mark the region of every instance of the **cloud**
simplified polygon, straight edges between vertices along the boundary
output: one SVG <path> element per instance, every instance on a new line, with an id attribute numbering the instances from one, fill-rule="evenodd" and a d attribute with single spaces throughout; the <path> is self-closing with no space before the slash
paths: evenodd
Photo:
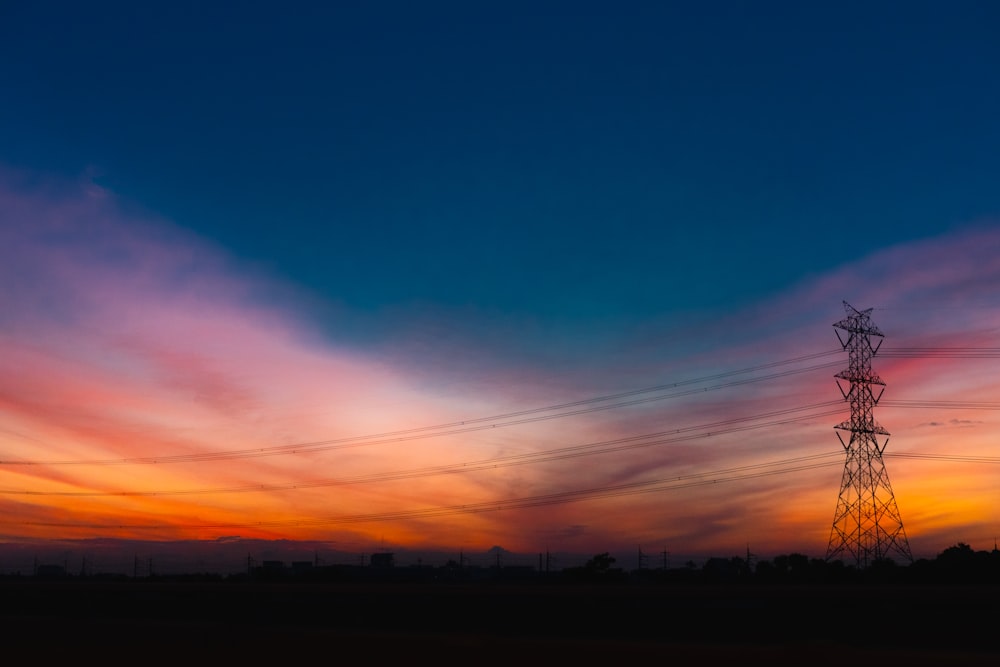
<path id="1" fill-rule="evenodd" d="M 337 335 L 336 320 L 315 321 L 314 302 L 279 279 L 253 272 L 221 249 L 152 215 L 128 209 L 111 192 L 95 198 L 78 184 L 40 183 L 16 174 L 0 189 L 0 505 L 11 522 L 0 527 L 11 538 L 231 539 L 284 538 L 360 545 L 387 541 L 411 549 L 499 544 L 532 553 L 557 541 L 587 553 L 665 543 L 676 553 L 736 553 L 749 541 L 764 556 L 769 548 L 817 554 L 823 552 L 835 503 L 842 450 L 832 428 L 849 415 L 832 375 L 847 366 L 831 325 L 843 317 L 841 301 L 874 308 L 873 317 L 886 334 L 885 346 L 983 346 L 1000 327 L 993 287 L 1000 281 L 1000 231 L 994 225 L 897 246 L 812 278 L 724 317 L 647 324 L 557 345 L 568 330 L 527 325 L 524 337 L 504 346 L 475 333 L 489 326 L 451 327 L 465 312 L 436 309 L 418 320 L 397 315 L 382 322 L 394 332 L 360 347 Z M 987 454 L 992 421 L 962 403 L 997 395 L 993 361 L 876 357 L 888 398 L 919 399 L 930 407 L 877 407 L 879 420 L 891 431 L 890 452 Z M 891 460 L 890 471 L 906 526 L 914 543 L 946 533 L 926 509 L 945 495 L 961 512 L 962 525 L 983 527 L 994 519 L 971 497 L 997 480 L 983 466 L 965 468 L 955 479 L 941 474 L 959 464 L 945 461 Z M 328 448 L 279 456 L 258 456 L 301 443 L 329 443 Z M 139 457 L 189 457 L 188 461 L 156 464 L 121 463 Z M 932 434 L 944 426 L 960 427 L 945 448 Z M 210 452 L 243 452 L 238 458 L 198 460 Z M 516 340 L 523 328 L 508 323 L 495 329 Z M 63 461 L 73 465 L 9 465 L 11 461 Z M 535 500 L 537 505 L 490 509 L 512 500 Z M 483 428 L 418 430 L 437 423 Z M 949 478 L 933 494 L 928 479 Z M 463 471 L 463 464 L 497 462 Z"/>
<path id="2" fill-rule="evenodd" d="M 5 347 L 0 384 L 0 443 L 6 460 L 105 460 L 261 447 L 342 437 L 449 419 L 445 409 L 385 364 L 337 344 L 305 322 L 302 314 L 276 306 L 268 296 L 291 289 L 240 270 L 237 262 L 201 240 L 160 221 L 124 213 L 112 197 L 95 198 L 70 187 L 45 186 L 0 191 L 0 209 L 5 211 L 0 230 L 0 277 L 15 289 L 3 291 L 0 337 Z M 3 468 L 3 481 L 35 477 L 37 490 L 47 493 L 145 488 L 169 490 L 318 474 L 305 458 L 284 457 L 186 469 L 130 470 L 106 466 Z M 139 522 L 164 521 L 152 508 L 164 508 L 173 524 L 197 523 L 208 517 L 196 509 L 202 502 L 133 500 L 89 513 L 86 524 L 121 524 L 125 513 Z M 217 520 L 255 523 L 259 517 L 287 515 L 286 500 L 245 495 L 238 501 L 218 501 Z M 60 524 L 85 515 L 52 495 L 34 497 L 31 507 L 60 515 Z M 366 456 L 346 454 L 332 464 L 343 475 Z"/>
<path id="3" fill-rule="evenodd" d="M 921 423 L 917 425 L 918 428 L 925 427 L 938 427 L 951 425 L 952 426 L 971 426 L 986 423 L 981 420 L 963 419 L 951 419 L 946 422 L 934 421 Z"/>

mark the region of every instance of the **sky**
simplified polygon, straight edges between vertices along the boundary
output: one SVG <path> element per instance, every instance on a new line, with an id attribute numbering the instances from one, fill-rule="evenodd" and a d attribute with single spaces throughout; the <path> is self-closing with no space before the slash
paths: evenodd
<path id="1" fill-rule="evenodd" d="M 886 340 L 874 367 L 888 385 L 875 416 L 891 434 L 885 461 L 914 557 L 931 557 L 959 541 L 990 549 L 997 534 L 1000 278 L 999 7 L 987 2 L 810 5 L 780 2 L 660 2 L 76 3 L 0 3 L 0 517 L 0 543 L 101 539 L 168 541 L 292 540 L 346 552 L 484 551 L 494 545 L 519 553 L 669 552 L 680 555 L 825 554 L 845 458 L 833 426 L 850 416 L 832 376 L 848 364 L 833 329 L 848 304 L 871 311 Z"/>

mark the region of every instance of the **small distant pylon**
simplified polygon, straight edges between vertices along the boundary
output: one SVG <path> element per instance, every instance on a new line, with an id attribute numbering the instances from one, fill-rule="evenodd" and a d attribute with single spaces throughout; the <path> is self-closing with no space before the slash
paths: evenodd
<path id="1" fill-rule="evenodd" d="M 862 569 L 878 561 L 896 556 L 912 563 L 913 559 L 882 456 L 890 434 L 874 419 L 873 409 L 881 397 L 886 385 L 871 367 L 871 360 L 877 353 L 884 335 L 870 320 L 871 308 L 860 312 L 845 302 L 846 317 L 832 326 L 846 332 L 846 338 L 840 332 L 836 332 L 844 350 L 849 353 L 849 368 L 836 375 L 838 387 L 851 408 L 851 417 L 834 428 L 851 433 L 847 442 L 837 433 L 847 455 L 826 558 L 830 560 L 844 558 Z M 874 346 L 871 337 L 876 337 L 880 340 Z M 846 391 L 841 381 L 847 382 L 849 387 Z"/>

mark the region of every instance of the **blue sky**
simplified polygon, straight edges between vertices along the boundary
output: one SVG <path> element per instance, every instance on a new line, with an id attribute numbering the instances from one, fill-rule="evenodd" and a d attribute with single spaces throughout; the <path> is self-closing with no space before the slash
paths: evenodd
<path id="1" fill-rule="evenodd" d="M 990 3 L 845 4 L 802 7 L 800 3 L 393 3 L 69 3 L 40 3 L 3 9 L 0 150 L 9 165 L 70 176 L 86 174 L 121 196 L 188 228 L 263 269 L 286 277 L 363 314 L 396 307 L 464 307 L 582 324 L 659 317 L 676 310 L 727 309 L 900 241 L 929 236 L 999 210 L 1000 96 L 994 78 L 1000 51 L 994 34 L 1000 12 Z"/>
<path id="2" fill-rule="evenodd" d="M 1000 166 L 999 7 L 994 3 L 660 3 L 516 2 L 226 3 L 38 2 L 0 5 L 0 258 L 8 290 L 0 304 L 10 375 L 32 380 L 0 386 L 0 428 L 28 459 L 119 455 L 134 430 L 150 435 L 142 453 L 218 449 L 249 440 L 262 447 L 418 427 L 657 385 L 831 349 L 843 299 L 876 312 L 890 340 L 989 346 L 995 331 Z M 826 369 L 814 382 L 668 412 L 632 414 L 515 436 L 479 436 L 492 454 L 616 437 L 696 417 L 707 423 L 747 410 L 759 414 L 788 399 L 835 400 L 838 396 Z M 665 457 L 607 465 L 540 472 L 426 490 L 441 501 L 506 497 L 629 480 L 668 465 Z M 943 385 L 964 396 L 993 396 L 975 369 L 956 370 L 941 382 L 896 361 L 900 395 L 924 399 Z M 968 500 L 953 531 L 940 516 L 923 515 L 927 549 L 994 531 L 997 515 Z M 539 532 L 592 536 L 566 548 L 600 549 L 602 539 L 635 543 L 612 519 L 589 526 L 568 511 Z M 738 454 L 768 456 L 836 445 L 830 416 L 792 444 L 763 437 Z M 731 539 L 724 508 L 706 500 L 685 538 L 705 550 Z M 323 460 L 226 471 L 212 485 L 293 478 L 326 468 Z M 792 531 L 814 524 L 823 542 L 837 479 L 802 485 L 828 490 L 812 510 L 779 522 L 762 509 L 753 516 Z M 936 453 L 926 426 L 953 423 L 937 414 L 884 422 Z M 127 478 L 52 475 L 37 482 L 105 490 L 129 484 Z M 441 439 L 414 466 L 482 458 Z M 968 418 L 961 436 L 977 451 L 986 448 L 986 422 Z M 474 529 L 482 545 L 512 544 L 500 521 Z M 369 472 L 408 461 L 360 456 L 345 467 Z M 151 488 L 198 487 L 199 476 L 146 479 Z M 761 508 L 775 507 L 788 488 L 751 492 Z M 384 491 L 386 507 L 410 507 L 404 493 Z M 281 517 L 281 501 L 269 496 L 259 511 Z M 929 496 L 911 499 L 911 507 L 933 507 Z M 955 476 L 948 489 L 978 487 Z M 314 533 L 255 535 L 322 539 Z M 172 414 L 173 424 L 142 421 Z M 414 543 L 402 527 L 394 539 Z M 119 516 L 146 516 L 129 506 Z"/>

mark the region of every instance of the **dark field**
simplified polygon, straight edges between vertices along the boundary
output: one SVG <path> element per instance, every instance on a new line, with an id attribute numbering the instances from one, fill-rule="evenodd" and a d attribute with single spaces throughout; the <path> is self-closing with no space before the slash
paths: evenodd
<path id="1" fill-rule="evenodd" d="M 999 665 L 997 586 L 694 586 L 439 584 L 296 584 L 253 582 L 53 581 L 0 581 L 0 625 L 4 647 L 10 652 L 43 660 L 104 661 L 137 664 L 172 664 L 222 659 L 228 663 L 265 663 L 363 661 L 373 664 L 433 662 L 452 664 L 555 664 L 559 659 L 617 664 L 629 659 L 662 658 L 676 664 L 722 664 L 738 660 L 756 664 L 836 665 L 851 664 L 948 665 Z"/>

